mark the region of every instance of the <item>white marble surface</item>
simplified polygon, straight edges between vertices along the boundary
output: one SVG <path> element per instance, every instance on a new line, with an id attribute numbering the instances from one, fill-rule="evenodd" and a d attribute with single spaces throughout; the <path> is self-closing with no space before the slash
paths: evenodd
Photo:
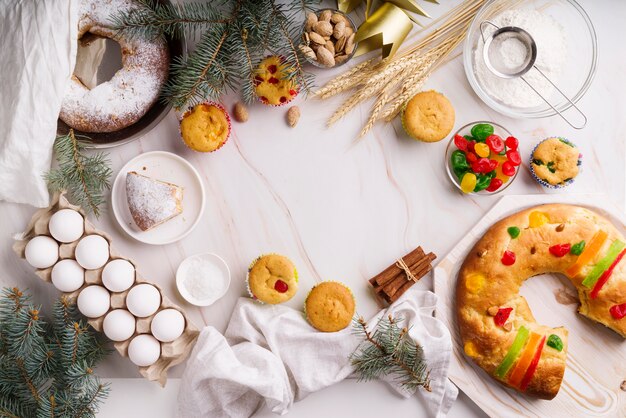
<path id="1" fill-rule="evenodd" d="M 324 123 L 340 100 L 322 102 L 299 97 L 296 101 L 303 111 L 298 127 L 290 130 L 284 122 L 286 108 L 269 108 L 259 104 L 251 107 L 249 123 L 235 124 L 231 140 L 218 152 L 206 155 L 187 150 L 178 137 L 177 119 L 173 113 L 143 139 L 109 151 L 114 172 L 135 155 L 149 150 L 167 150 L 185 157 L 200 171 L 206 189 L 207 205 L 203 218 L 193 232 L 179 243 L 159 247 L 143 245 L 121 232 L 110 210 L 95 223 L 112 235 L 117 249 L 137 262 L 143 276 L 162 285 L 168 296 L 182 306 L 198 326 L 209 324 L 224 330 L 237 297 L 245 294 L 244 279 L 247 265 L 257 255 L 271 251 L 286 254 L 296 263 L 301 274 L 301 292 L 288 304 L 299 309 L 309 287 L 319 280 L 334 279 L 349 283 L 356 294 L 359 313 L 368 316 L 378 310 L 365 281 L 418 244 L 443 256 L 499 198 L 463 196 L 454 189 L 445 174 L 443 164 L 444 142 L 433 144 L 418 143 L 404 136 L 398 123 L 376 126 L 372 133 L 354 145 L 353 141 L 368 113 L 361 107 L 329 130 Z M 468 85 L 458 56 L 430 77 L 425 87 L 440 90 L 449 97 L 457 110 L 456 128 L 475 120 L 485 119 L 499 122 L 519 137 L 524 161 L 536 142 L 549 135 L 566 136 L 578 144 L 585 156 L 583 173 L 565 193 L 603 192 L 624 210 L 624 151 L 626 82 L 626 52 L 622 44 L 626 30 L 619 19 L 626 15 L 626 2 L 617 0 L 581 1 L 596 26 L 599 42 L 599 66 L 593 85 L 580 104 L 589 117 L 588 127 L 576 132 L 559 119 L 515 120 L 501 116 L 483 105 Z M 417 399 L 400 400 L 382 384 L 347 381 L 312 396 L 293 407 L 292 417 L 330 416 L 425 416 L 424 410 Z M 177 381 L 172 381 L 164 391 L 141 379 L 118 379 L 139 376 L 128 360 L 113 354 L 98 371 L 102 376 L 114 378 L 112 399 L 104 406 L 103 417 L 125 416 L 173 416 Z M 233 282 L 225 298 L 202 310 L 185 303 L 174 288 L 174 272 L 185 256 L 206 251 L 220 254 L 231 267 Z M 0 285 L 29 287 L 38 301 L 46 301 L 57 295 L 53 287 L 38 280 L 30 267 L 11 253 L 12 234 L 23 229 L 34 208 L 0 202 Z M 505 194 L 519 194 L 543 192 L 525 168 Z M 483 416 L 467 398 L 461 395 L 449 416 Z M 319 71 L 318 84 L 339 71 Z M 429 276 L 417 285 L 429 289 L 433 280 Z M 444 1 L 434 15 L 458 2 Z M 159 398 L 159 409 L 151 405 L 153 398 Z M 235 99 L 231 96 L 224 101 L 230 106 Z M 180 365 L 171 375 L 180 377 Z M 261 411 L 258 416 L 268 417 L 272 414 Z"/>

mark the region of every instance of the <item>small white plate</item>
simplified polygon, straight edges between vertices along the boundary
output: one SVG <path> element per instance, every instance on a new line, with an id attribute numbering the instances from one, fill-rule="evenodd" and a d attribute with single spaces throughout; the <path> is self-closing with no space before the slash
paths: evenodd
<path id="1" fill-rule="evenodd" d="M 179 266 L 176 273 L 176 285 L 178 290 L 182 297 L 190 303 L 197 306 L 209 306 L 225 295 L 230 285 L 231 280 L 230 275 L 230 271 L 225 261 L 217 255 L 212 253 L 203 253 L 190 256 L 183 260 Z M 189 265 L 195 262 L 200 262 L 209 263 L 213 265 L 219 273 L 224 281 L 224 287 L 222 293 L 217 293 L 206 299 L 199 299 L 190 294 L 183 283 Z M 219 279 L 219 277 L 209 277 L 210 271 L 202 278 L 208 280 Z"/>
<path id="2" fill-rule="evenodd" d="M 172 153 L 163 151 L 154 151 L 141 154 L 126 163 L 119 172 L 113 184 L 111 195 L 111 203 L 114 215 L 122 229 L 132 237 L 141 242 L 154 245 L 161 245 L 173 243 L 183 238 L 191 232 L 199 221 L 204 210 L 205 202 L 204 187 L 198 172 L 188 161 Z M 135 171 L 139 174 L 178 185 L 183 188 L 183 212 L 177 216 L 158 226 L 148 231 L 141 231 L 134 222 L 128 207 L 126 192 L 126 174 L 131 171 Z"/>

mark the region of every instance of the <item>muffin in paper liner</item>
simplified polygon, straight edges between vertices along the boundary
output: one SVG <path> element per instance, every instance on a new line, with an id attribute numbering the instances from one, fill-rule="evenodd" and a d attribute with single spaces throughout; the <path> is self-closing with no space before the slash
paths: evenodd
<path id="1" fill-rule="evenodd" d="M 199 152 L 204 152 L 208 153 L 217 151 L 229 140 L 232 128 L 231 119 L 229 114 L 223 105 L 219 103 L 211 101 L 205 101 L 188 108 L 181 116 L 179 122 L 179 133 L 185 145 L 190 149 Z M 192 134 L 185 135 L 184 132 L 183 122 L 201 107 L 201 106 L 217 108 L 224 117 L 224 123 L 226 127 L 226 137 L 215 146 L 209 143 L 199 143 L 202 141 L 193 141 L 193 139 L 188 136 Z M 192 129 L 191 125 L 188 129 Z"/>
<path id="2" fill-rule="evenodd" d="M 329 280 L 318 283 L 310 289 L 305 300 L 303 311 L 305 318 L 310 325 L 319 331 L 324 332 L 336 332 L 346 328 L 352 322 L 356 309 L 356 299 L 351 289 L 345 284 L 338 281 Z M 320 286 L 326 287 L 329 285 L 339 285 L 334 289 L 328 289 L 328 290 L 332 296 L 333 292 L 338 294 L 342 292 L 345 294 L 339 296 L 346 296 L 345 292 L 349 293 L 351 304 L 343 315 L 338 315 L 342 318 L 335 318 L 337 323 L 332 323 L 334 318 L 329 318 L 327 314 L 323 317 L 318 316 L 312 318 L 307 307 L 310 297 L 315 291 L 319 292 L 321 288 Z"/>
<path id="3" fill-rule="evenodd" d="M 246 289 L 251 298 L 257 302 L 263 304 L 278 304 L 283 303 L 291 299 L 297 293 L 298 287 L 297 285 L 299 280 L 297 268 L 293 262 L 287 257 L 281 254 L 275 253 L 265 253 L 255 258 L 250 264 L 247 270 L 246 279 Z M 290 263 L 293 267 L 293 278 L 288 280 L 294 280 L 290 284 L 282 281 L 288 285 L 288 290 L 284 292 L 279 292 L 273 288 L 268 287 L 268 293 L 271 293 L 264 300 L 264 296 L 262 295 L 257 296 L 252 290 L 250 284 L 250 273 L 255 265 L 261 260 L 270 257 L 279 257 L 284 259 Z M 276 301 L 270 301 L 271 297 L 270 297 L 272 293 L 279 295 L 289 294 L 284 298 L 279 297 Z"/>
<path id="4" fill-rule="evenodd" d="M 534 180 L 544 187 L 550 189 L 560 189 L 568 186 L 572 184 L 577 176 L 582 172 L 582 161 L 583 155 L 579 152 L 576 164 L 578 168 L 577 174 L 573 178 L 568 178 L 557 184 L 552 184 L 540 177 L 535 170 L 535 163 L 536 159 L 535 154 L 539 146 L 540 146 L 549 140 L 556 139 L 567 145 L 577 149 L 575 144 L 564 137 L 552 136 L 545 139 L 536 144 L 530 156 L 529 163 L 530 172 Z"/>
<path id="5" fill-rule="evenodd" d="M 254 87 L 256 95 L 262 103 L 269 106 L 280 107 L 292 101 L 299 93 L 300 87 L 293 76 L 288 79 L 285 78 L 290 76 L 284 71 L 285 63 L 285 57 L 277 55 L 272 55 L 265 58 L 258 64 L 254 77 Z"/>

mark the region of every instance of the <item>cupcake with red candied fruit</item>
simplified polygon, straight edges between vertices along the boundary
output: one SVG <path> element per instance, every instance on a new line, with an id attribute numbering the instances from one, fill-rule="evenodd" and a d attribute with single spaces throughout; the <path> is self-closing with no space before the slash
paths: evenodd
<path id="1" fill-rule="evenodd" d="M 561 137 L 551 137 L 540 142 L 534 149 L 531 155 L 530 168 L 533 178 L 541 185 L 548 188 L 561 188 L 571 184 L 579 173 L 582 162 L 582 155 L 579 150 L 573 143 L 566 139 Z"/>
<path id="2" fill-rule="evenodd" d="M 254 82 L 255 84 L 255 93 L 262 103 L 267 105 L 280 106 L 290 102 L 298 95 L 299 88 L 293 76 L 293 69 L 286 64 L 284 58 L 277 56 L 269 56 L 260 62 L 255 72 Z"/>
<path id="3" fill-rule="evenodd" d="M 252 262 L 248 270 L 247 281 L 247 285 L 248 291 L 252 298 L 262 303 L 277 304 L 285 302 L 289 300 L 296 294 L 298 287 L 298 274 L 294 264 L 287 257 L 277 254 L 267 254 L 259 257 Z"/>
<path id="4" fill-rule="evenodd" d="M 226 143 L 230 136 L 231 126 L 230 116 L 223 106 L 214 102 L 203 102 L 187 110 L 183 115 L 180 122 L 180 130 L 181 136 L 184 142 L 190 149 L 200 152 L 213 152 L 220 148 Z"/>

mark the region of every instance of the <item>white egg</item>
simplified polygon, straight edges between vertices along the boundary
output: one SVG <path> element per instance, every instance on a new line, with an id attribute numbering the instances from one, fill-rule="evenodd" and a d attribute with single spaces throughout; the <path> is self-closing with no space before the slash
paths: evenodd
<path id="1" fill-rule="evenodd" d="M 141 334 L 132 339 L 128 347 L 128 356 L 131 361 L 138 366 L 143 367 L 152 365 L 159 359 L 161 352 L 160 343 L 152 335 L 146 334 Z"/>
<path id="2" fill-rule="evenodd" d="M 105 264 L 109 258 L 109 245 L 106 239 L 99 235 L 88 235 L 79 241 L 75 250 L 75 259 L 82 267 L 88 270 L 97 269 L 105 265 Z"/>
<path id="3" fill-rule="evenodd" d="M 113 292 L 121 292 L 126 290 L 132 286 L 135 280 L 135 269 L 132 263 L 124 259 L 115 259 L 106 264 L 102 272 L 102 280 L 105 287 Z"/>
<path id="4" fill-rule="evenodd" d="M 170 342 L 175 340 L 184 332 L 185 320 L 182 314 L 178 310 L 172 309 L 164 309 L 156 314 L 151 323 L 151 332 L 158 341 L 165 342 Z"/>
<path id="5" fill-rule="evenodd" d="M 105 317 L 103 323 L 103 332 L 111 341 L 124 341 L 130 338 L 134 334 L 136 325 L 136 319 L 131 313 L 124 309 L 117 309 L 108 313 Z"/>
<path id="6" fill-rule="evenodd" d="M 39 269 L 44 269 L 50 267 L 56 263 L 59 257 L 59 244 L 49 236 L 41 235 L 33 238 L 28 242 L 25 248 L 25 257 L 28 263 L 32 266 Z"/>
<path id="7" fill-rule="evenodd" d="M 84 283 L 84 270 L 74 259 L 63 259 L 54 265 L 51 272 L 51 280 L 54 286 L 59 290 L 63 292 L 72 292 L 80 288 Z"/>
<path id="8" fill-rule="evenodd" d="M 84 220 L 82 215 L 77 211 L 70 209 L 62 209 L 53 214 L 50 219 L 48 225 L 50 233 L 55 240 L 65 243 L 76 241 L 83 235 L 84 229 Z"/>
<path id="9" fill-rule="evenodd" d="M 159 308 L 161 301 L 160 293 L 156 287 L 152 285 L 143 283 L 145 284 L 139 284 L 131 288 L 126 298 L 126 304 L 129 311 L 138 318 L 147 317 L 155 313 Z"/>
<path id="10" fill-rule="evenodd" d="M 96 285 L 92 285 L 83 289 L 79 294 L 77 300 L 77 305 L 80 312 L 88 318 L 97 318 L 105 314 L 109 310 L 110 304 L 110 294 L 104 287 Z"/>

